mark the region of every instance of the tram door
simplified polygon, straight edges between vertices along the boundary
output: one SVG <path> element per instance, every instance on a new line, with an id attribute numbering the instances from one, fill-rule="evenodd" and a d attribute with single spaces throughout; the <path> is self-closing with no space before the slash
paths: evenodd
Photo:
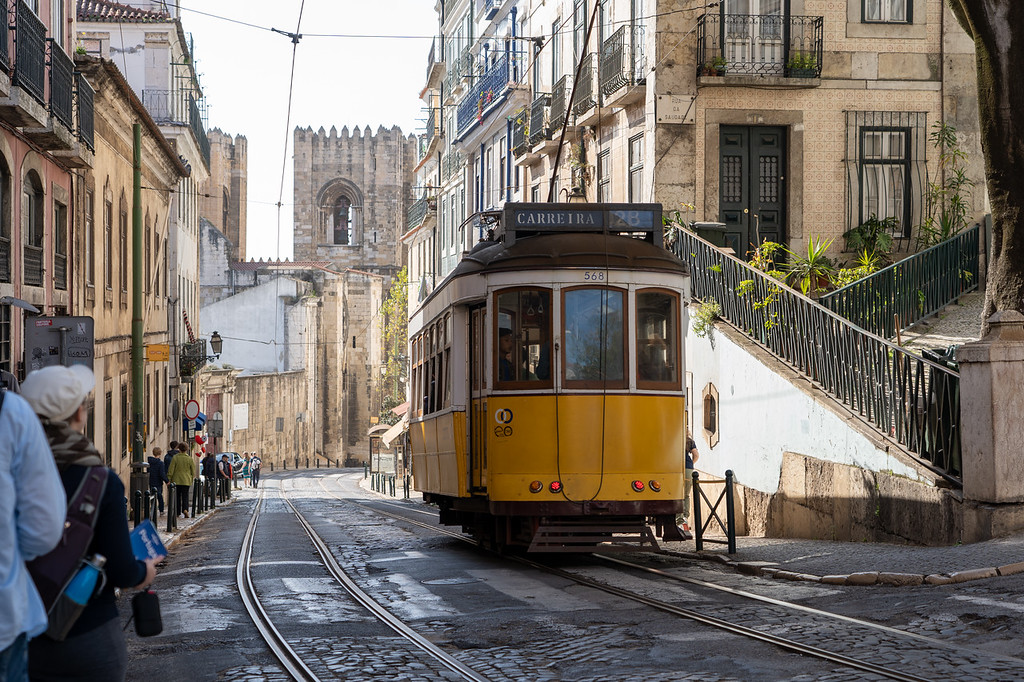
<path id="1" fill-rule="evenodd" d="M 487 459 L 486 446 L 487 404 L 485 390 L 485 317 L 486 307 L 482 305 L 470 310 L 469 349 L 469 393 L 470 397 L 469 414 L 469 454 L 470 492 L 486 492 L 487 480 Z"/>

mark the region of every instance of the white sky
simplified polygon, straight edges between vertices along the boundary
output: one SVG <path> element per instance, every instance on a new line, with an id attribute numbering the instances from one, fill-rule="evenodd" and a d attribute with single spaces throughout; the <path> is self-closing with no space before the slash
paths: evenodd
<path id="1" fill-rule="evenodd" d="M 209 126 L 233 135 L 242 134 L 248 141 L 248 169 L 247 258 L 292 257 L 292 135 L 295 127 L 358 127 L 400 126 L 404 134 L 423 131 L 426 116 L 419 93 L 425 82 L 430 39 L 377 39 L 304 36 L 298 44 L 291 121 L 286 130 L 289 75 L 293 45 L 289 37 L 188 11 L 192 9 L 253 24 L 295 32 L 300 6 L 304 4 L 300 34 L 357 34 L 430 36 L 437 32 L 437 18 L 430 0 L 217 0 L 181 0 L 181 18 L 186 34 L 192 33 L 197 67 L 209 109 Z M 279 250 L 274 248 L 279 224 L 277 207 L 286 139 L 288 152 L 281 212 Z"/>

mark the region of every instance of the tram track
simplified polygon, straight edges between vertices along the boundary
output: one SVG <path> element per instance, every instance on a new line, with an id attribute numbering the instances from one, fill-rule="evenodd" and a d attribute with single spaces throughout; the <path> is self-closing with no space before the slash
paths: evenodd
<path id="1" fill-rule="evenodd" d="M 486 682 L 487 678 L 465 665 L 421 635 L 378 603 L 349 577 L 333 555 L 328 545 L 291 501 L 282 487 L 278 489 L 280 498 L 295 516 L 319 556 L 323 566 L 331 576 L 348 594 L 357 603 L 390 629 L 443 668 L 470 682 Z M 261 489 L 252 515 L 243 538 L 242 547 L 236 567 L 236 581 L 245 608 L 261 636 L 287 673 L 295 680 L 317 682 L 321 679 L 288 642 L 261 601 L 251 574 L 253 546 L 257 527 L 265 499 L 265 489 Z"/>
<path id="2" fill-rule="evenodd" d="M 912 673 L 753 628 L 647 596 L 572 572 L 549 566 L 521 556 L 502 555 L 507 559 L 596 590 L 747 638 L 764 642 L 801 655 L 812 657 L 889 679 L 918 682 L 936 680 L 934 673 L 924 675 Z M 959 656 L 967 660 L 982 657 L 1003 662 L 1019 673 L 1024 670 L 1024 660 L 1008 656 L 958 646 L 950 642 L 884 625 L 764 596 L 709 582 L 678 575 L 616 557 L 594 554 L 596 560 L 670 580 L 716 591 L 736 597 L 831 621 L 854 628 L 865 628 L 892 638 L 903 638 L 913 647 L 929 647 L 950 656 Z M 350 499 L 340 498 L 326 488 L 320 478 L 320 488 L 333 497 L 376 513 L 478 546 L 478 542 L 462 533 L 385 510 Z M 418 510 L 383 501 L 376 503 L 399 508 L 406 512 Z"/>

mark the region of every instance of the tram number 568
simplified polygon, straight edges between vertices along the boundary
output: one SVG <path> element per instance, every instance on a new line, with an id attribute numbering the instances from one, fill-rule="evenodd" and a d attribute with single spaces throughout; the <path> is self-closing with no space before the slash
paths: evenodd
<path id="1" fill-rule="evenodd" d="M 606 278 L 605 272 L 601 271 L 585 271 L 583 275 L 584 281 L 591 281 L 604 282 Z"/>
<path id="2" fill-rule="evenodd" d="M 510 437 L 513 433 L 513 429 L 510 425 L 514 416 L 512 410 L 506 408 L 502 408 L 495 411 L 494 417 L 497 424 L 494 429 L 494 433 L 496 437 Z"/>

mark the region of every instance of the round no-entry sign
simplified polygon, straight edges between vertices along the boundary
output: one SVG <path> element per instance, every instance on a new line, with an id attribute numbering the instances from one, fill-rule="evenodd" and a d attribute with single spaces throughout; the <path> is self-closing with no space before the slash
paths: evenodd
<path id="1" fill-rule="evenodd" d="M 184 410 L 185 417 L 190 420 L 194 420 L 198 417 L 200 410 L 199 403 L 195 400 L 189 400 L 186 404 Z"/>

